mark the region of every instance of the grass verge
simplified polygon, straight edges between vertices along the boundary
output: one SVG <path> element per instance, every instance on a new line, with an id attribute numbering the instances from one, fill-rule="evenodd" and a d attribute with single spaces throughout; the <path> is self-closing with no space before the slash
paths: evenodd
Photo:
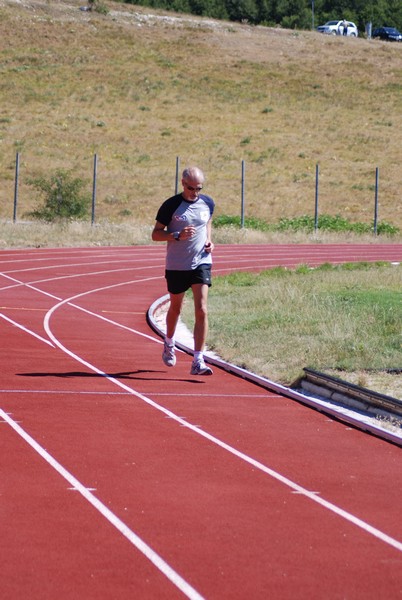
<path id="1" fill-rule="evenodd" d="M 19 221 L 15 223 L 0 219 L 0 249 L 32 247 L 59 247 L 107 245 L 121 246 L 147 244 L 151 243 L 151 232 L 154 222 L 152 214 L 147 224 L 134 218 L 118 223 L 104 219 L 92 225 L 89 221 L 81 221 L 59 220 L 53 223 L 41 221 Z M 214 221 L 214 244 L 225 244 L 230 243 L 243 244 L 318 243 L 402 243 L 402 234 L 386 232 L 376 236 L 371 232 L 362 233 L 351 228 L 340 231 L 323 228 L 316 232 L 302 228 L 266 227 L 258 221 L 249 223 L 243 229 L 235 223 L 224 224 L 218 220 L 217 228 Z"/>
<path id="2" fill-rule="evenodd" d="M 327 264 L 315 269 L 302 265 L 294 271 L 278 268 L 258 273 L 239 273 L 215 277 L 209 300 L 210 324 L 208 346 L 226 360 L 288 386 L 302 374 L 302 369 L 307 366 L 392 396 L 402 398 L 400 375 L 402 367 L 402 267 L 379 263 L 375 264 L 359 263 L 333 267 Z M 192 302 L 186 302 L 183 318 L 192 329 Z"/>

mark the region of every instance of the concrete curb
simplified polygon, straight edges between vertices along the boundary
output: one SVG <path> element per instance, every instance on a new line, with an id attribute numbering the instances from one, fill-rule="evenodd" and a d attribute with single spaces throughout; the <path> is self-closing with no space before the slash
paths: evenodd
<path id="1" fill-rule="evenodd" d="M 402 446 L 402 431 L 399 435 L 374 423 L 375 419 L 335 405 L 322 398 L 315 398 L 278 384 L 264 377 L 255 374 L 223 360 L 212 352 L 205 350 L 205 361 L 232 374 L 243 378 L 261 387 L 297 401 L 303 404 L 364 431 L 368 432 L 389 442 Z M 166 294 L 153 302 L 147 313 L 147 319 L 150 326 L 159 336 L 164 337 L 165 331 L 165 318 L 169 303 L 169 295 Z M 177 348 L 191 355 L 194 353 L 191 348 L 193 341 L 192 336 L 185 325 L 180 320 L 176 332 L 176 344 Z"/>

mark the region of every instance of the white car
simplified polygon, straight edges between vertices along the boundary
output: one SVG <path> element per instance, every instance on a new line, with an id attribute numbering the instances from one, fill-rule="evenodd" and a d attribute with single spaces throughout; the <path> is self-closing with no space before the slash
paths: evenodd
<path id="1" fill-rule="evenodd" d="M 344 31 L 344 20 L 335 21 L 337 20 L 328 21 L 328 22 L 321 26 L 317 27 L 317 31 L 321 33 L 329 34 L 334 35 L 343 35 Z M 353 22 L 346 21 L 347 25 L 347 36 L 356 37 L 358 36 L 358 30 L 356 26 Z"/>

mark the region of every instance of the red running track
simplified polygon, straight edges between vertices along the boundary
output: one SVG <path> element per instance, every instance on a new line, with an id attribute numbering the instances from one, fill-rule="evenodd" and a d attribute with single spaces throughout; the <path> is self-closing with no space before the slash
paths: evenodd
<path id="1" fill-rule="evenodd" d="M 189 376 L 191 357 L 181 352 L 175 369 L 167 369 L 161 361 L 161 340 L 147 327 L 146 309 L 166 291 L 163 274 L 164 246 L 143 247 L 4 251 L 0 254 L 1 399 L 0 404 L 0 436 L 1 600 L 95 599 L 102 600 L 198 598 L 221 599 L 359 599 L 402 598 L 402 455 L 399 447 L 354 429 L 309 408 L 216 368 L 211 378 Z M 256 270 L 275 266 L 368 260 L 402 261 L 402 245 L 375 245 L 221 246 L 216 249 L 214 273 L 243 269 Z"/>

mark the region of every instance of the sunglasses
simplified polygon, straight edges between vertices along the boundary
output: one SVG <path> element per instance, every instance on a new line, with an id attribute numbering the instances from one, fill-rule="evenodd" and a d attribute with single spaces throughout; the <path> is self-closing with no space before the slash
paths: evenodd
<path id="1" fill-rule="evenodd" d="M 184 184 L 188 190 L 193 191 L 201 191 L 203 188 L 203 186 L 201 186 L 193 187 L 184 182 Z"/>

